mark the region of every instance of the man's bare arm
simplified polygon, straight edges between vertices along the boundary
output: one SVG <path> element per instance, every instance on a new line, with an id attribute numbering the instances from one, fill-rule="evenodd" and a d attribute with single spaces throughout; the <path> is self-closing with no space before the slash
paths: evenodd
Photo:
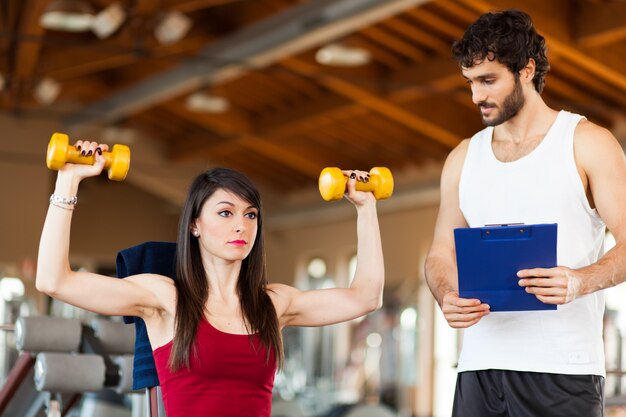
<path id="1" fill-rule="evenodd" d="M 489 307 L 476 299 L 459 299 L 458 290 L 454 239 L 453 230 L 458 227 L 467 227 L 467 224 L 461 212 L 460 208 L 458 191 L 460 176 L 468 146 L 470 140 L 465 140 L 451 152 L 447 159 L 442 172 L 440 206 L 434 233 L 433 242 L 425 263 L 425 273 L 428 286 L 439 304 L 446 319 L 451 327 L 458 328 L 468 327 L 476 323 L 489 311 Z"/>
<path id="2" fill-rule="evenodd" d="M 546 269 L 539 268 L 520 271 L 520 285 L 527 287 L 526 291 L 535 295 L 543 302 L 553 304 L 565 304 L 580 296 L 614 286 L 626 280 L 626 160 L 623 150 L 613 135 L 607 130 L 584 120 L 577 128 L 575 139 L 575 152 L 577 164 L 583 173 L 583 185 L 587 186 L 598 213 L 616 239 L 616 246 L 594 264 L 575 270 L 565 267 Z"/>

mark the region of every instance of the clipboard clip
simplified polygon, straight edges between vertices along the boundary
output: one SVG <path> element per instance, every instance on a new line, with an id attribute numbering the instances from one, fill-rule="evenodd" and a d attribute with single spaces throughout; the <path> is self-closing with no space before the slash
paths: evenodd
<path id="1" fill-rule="evenodd" d="M 497 227 L 502 226 L 500 227 L 512 226 L 516 226 L 523 225 L 525 224 L 521 222 L 519 223 L 510 223 L 492 224 L 486 224 L 483 226 L 488 227 Z"/>
<path id="2" fill-rule="evenodd" d="M 498 224 L 486 225 L 484 229 L 481 232 L 481 238 L 485 240 L 500 240 L 523 239 L 528 239 L 531 235 L 531 227 L 527 226 L 523 223 L 511 223 L 507 224 Z"/>

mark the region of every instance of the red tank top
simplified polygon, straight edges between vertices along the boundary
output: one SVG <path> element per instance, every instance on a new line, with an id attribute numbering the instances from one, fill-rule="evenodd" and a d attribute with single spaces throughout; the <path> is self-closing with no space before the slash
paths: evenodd
<path id="1" fill-rule="evenodd" d="M 202 320 L 199 325 L 196 343 L 198 355 L 190 354 L 190 369 L 182 368 L 172 373 L 167 364 L 173 347 L 171 341 L 153 351 L 157 371 L 161 387 L 164 405 L 167 417 L 270 417 L 272 394 L 276 365 L 275 355 L 272 348 L 268 364 L 266 361 L 266 350 L 256 334 L 251 338 L 247 335 L 226 333 L 214 328 L 207 320 Z"/>

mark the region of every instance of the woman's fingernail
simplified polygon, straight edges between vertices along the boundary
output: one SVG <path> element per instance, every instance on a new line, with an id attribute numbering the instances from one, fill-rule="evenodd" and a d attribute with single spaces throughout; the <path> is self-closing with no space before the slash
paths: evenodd
<path id="1" fill-rule="evenodd" d="M 363 180 L 363 182 L 367 183 L 368 181 L 369 183 L 369 178 L 365 177 Z"/>
<path id="2" fill-rule="evenodd" d="M 94 151 L 90 150 L 89 151 L 87 154 L 87 156 L 92 156 L 93 152 Z"/>
<path id="3" fill-rule="evenodd" d="M 76 148 L 79 152 L 81 150 L 81 146 L 79 145 L 77 145 Z"/>
<path id="4" fill-rule="evenodd" d="M 356 174 L 355 173 L 351 173 L 350 176 L 351 179 L 355 179 L 356 178 Z"/>
<path id="5" fill-rule="evenodd" d="M 101 148 L 97 148 L 96 151 L 99 155 L 102 155 L 102 151 Z"/>

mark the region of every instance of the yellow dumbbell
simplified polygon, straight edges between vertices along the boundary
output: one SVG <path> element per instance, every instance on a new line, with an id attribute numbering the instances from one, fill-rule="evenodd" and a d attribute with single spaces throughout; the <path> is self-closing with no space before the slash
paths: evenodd
<path id="1" fill-rule="evenodd" d="M 66 134 L 58 133 L 54 133 L 51 138 L 48 146 L 46 159 L 47 167 L 53 170 L 58 170 L 68 163 L 91 165 L 95 164 L 95 156 L 82 156 L 78 150 L 73 146 L 69 146 L 69 138 Z M 105 159 L 105 167 L 108 171 L 108 178 L 112 180 L 119 181 L 124 180 L 128 172 L 130 163 L 130 148 L 125 145 L 115 144 L 110 152 L 103 152 L 102 155 Z"/>
<path id="2" fill-rule="evenodd" d="M 368 191 L 372 192 L 377 200 L 386 199 L 392 195 L 394 186 L 393 177 L 389 169 L 385 167 L 374 167 L 369 171 L 370 177 L 368 182 L 356 181 L 356 190 L 361 191 Z M 334 167 L 327 167 L 321 173 L 319 179 L 319 189 L 323 199 L 327 201 L 340 200 L 344 195 L 348 178 L 343 174 L 341 169 Z"/>

